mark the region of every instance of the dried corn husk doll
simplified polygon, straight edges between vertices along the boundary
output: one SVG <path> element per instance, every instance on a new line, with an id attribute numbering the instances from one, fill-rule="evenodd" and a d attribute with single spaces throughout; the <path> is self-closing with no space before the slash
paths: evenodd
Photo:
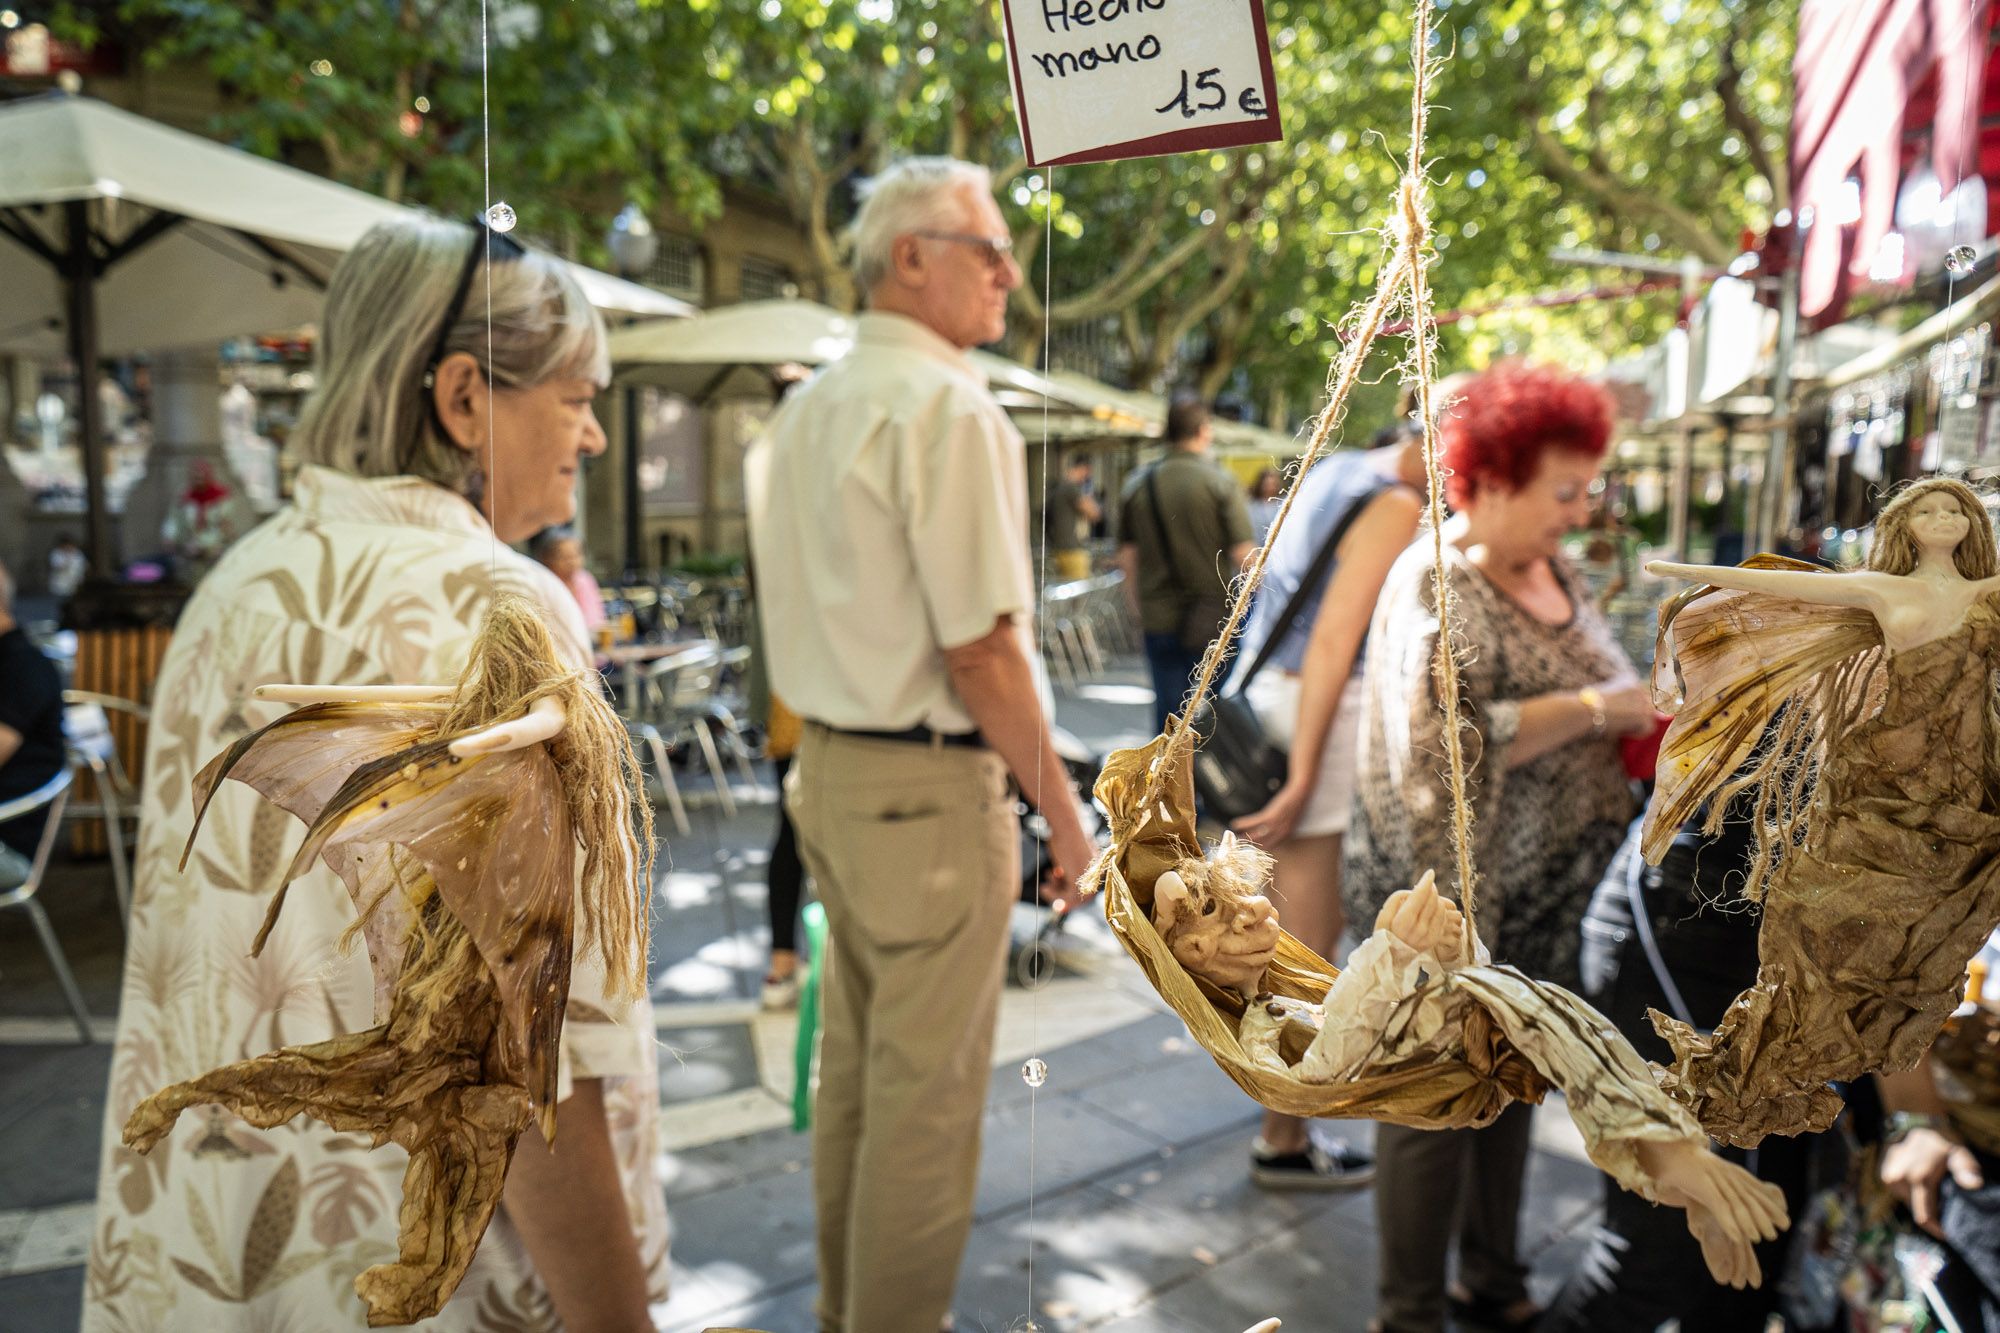
<path id="1" fill-rule="evenodd" d="M 190 1105 L 219 1104 L 261 1128 L 301 1115 L 408 1150 L 397 1262 L 366 1269 L 354 1281 L 373 1325 L 408 1323 L 436 1313 L 458 1284 L 498 1204 L 517 1137 L 532 1122 L 555 1141 L 559 1044 L 578 923 L 586 950 L 601 951 L 612 994 L 643 992 L 651 837 L 649 804 L 633 798 L 638 774 L 623 728 L 587 678 L 564 668 L 534 607 L 518 597 L 496 599 L 457 687 L 261 687 L 260 697 L 306 705 L 232 745 L 196 778 L 196 821 L 225 777 L 242 781 L 310 826 L 284 885 L 322 857 L 348 888 L 376 975 L 378 1027 L 307 1046 L 280 1049 L 163 1089 L 138 1106 L 123 1129 L 126 1145 L 147 1152 Z M 287 888 L 278 889 L 252 951 L 260 951 L 282 909 Z"/>
<path id="2" fill-rule="evenodd" d="M 1392 895 L 1367 938 L 1318 1004 L 1259 992 L 1245 1009 L 1239 1030 L 1243 1048 L 1257 1065 L 1315 1083 L 1346 1083 L 1378 1070 L 1455 1054 L 1474 1007 L 1553 1085 L 1560 1088 L 1593 1161 L 1630 1191 L 1683 1210 L 1716 1280 L 1740 1287 L 1762 1281 L 1752 1245 L 1774 1237 L 1787 1220 L 1782 1194 L 1708 1151 L 1707 1139 L 1691 1115 L 1660 1092 L 1646 1063 L 1599 1013 L 1561 987 L 1532 980 L 1515 969 L 1492 966 L 1483 943 L 1467 948 L 1468 931 L 1457 908 L 1440 897 L 1428 872 L 1415 888 Z M 1268 864 L 1262 853 L 1227 839 L 1215 860 L 1188 859 L 1155 882 L 1155 917 L 1170 948 L 1189 970 L 1220 987 L 1253 986 L 1275 954 L 1279 926 L 1267 899 L 1255 891 Z"/>
<path id="3" fill-rule="evenodd" d="M 1767 1135 L 1824 1129 L 1841 1105 L 1826 1083 L 1915 1065 L 1961 997 L 1966 964 L 2000 920 L 2000 771 L 1993 671 L 2000 665 L 2000 573 L 1991 526 L 1977 495 L 1957 480 L 1930 479 L 1906 488 L 1880 512 L 1867 569 L 1839 574 L 1766 555 L 1734 568 L 1655 563 L 1648 570 L 1702 582 L 1664 607 L 1655 686 L 1663 706 L 1679 708 L 1662 750 L 1659 787 L 1647 818 L 1645 854 L 1657 861 L 1678 826 L 1712 795 L 1756 788 L 1761 827 L 1744 897 L 1762 905 L 1759 975 L 1708 1037 L 1655 1013 L 1654 1022 L 1676 1053 L 1666 1084 L 1716 1138 L 1749 1147 Z M 1757 749 L 1774 716 L 1775 736 Z"/>

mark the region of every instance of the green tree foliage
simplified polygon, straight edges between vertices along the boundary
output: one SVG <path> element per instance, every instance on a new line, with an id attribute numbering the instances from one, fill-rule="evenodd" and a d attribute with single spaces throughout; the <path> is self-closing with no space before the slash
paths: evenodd
<path id="1" fill-rule="evenodd" d="M 485 197 L 488 146 L 493 195 L 514 205 L 525 231 L 570 255 L 601 259 L 605 222 L 628 197 L 646 206 L 665 201 L 700 219 L 719 210 L 718 185 L 697 150 L 709 104 L 687 94 L 703 84 L 693 25 L 683 5 L 655 0 L 516 0 L 490 5 L 490 25 L 483 34 L 481 6 L 457 0 L 122 0 L 116 19 L 150 66 L 198 66 L 218 82 L 226 107 L 212 131 L 239 147 L 311 168 L 358 188 L 460 217 L 476 211 Z"/>
<path id="2" fill-rule="evenodd" d="M 1089 344 L 1143 387 L 1173 382 L 1244 393 L 1275 419 L 1309 412 L 1319 396 L 1338 320 L 1372 283 L 1408 126 L 1410 17 L 1403 6 L 1348 0 L 1266 0 L 1286 140 L 1245 149 L 1044 171 L 1026 166 L 1014 126 L 997 0 L 518 0 L 495 5 L 490 72 L 493 178 L 535 236 L 592 259 L 606 218 L 627 198 L 670 205 L 698 225 L 717 215 L 723 182 L 767 192 L 791 214 L 811 254 L 810 290 L 850 305 L 839 241 L 859 180 L 905 152 L 947 152 L 990 164 L 1029 279 L 1015 299 L 1014 351 L 1032 360 L 1047 320 L 1059 353 Z M 1726 262 L 1742 229 L 1761 230 L 1783 200 L 1793 7 L 1756 0 L 1439 0 L 1440 78 L 1430 132 L 1439 309 L 1484 308 L 1528 295 L 1632 280 L 1553 261 L 1558 246 Z M 479 8 L 456 0 L 122 0 L 121 21 L 139 28 L 150 60 L 201 63 L 223 84 L 231 107 L 216 130 L 247 148 L 303 162 L 360 187 L 457 213 L 480 199 Z M 1676 311 L 1673 293 L 1493 314 L 1446 326 L 1440 363 L 1473 366 L 1515 352 L 1587 366 L 1658 337 Z"/>
<path id="3" fill-rule="evenodd" d="M 1408 125 L 1410 19 L 1404 8 L 1349 0 L 1267 0 L 1286 141 L 1227 152 L 1038 171 L 1025 166 L 1009 105 L 997 4 L 939 0 L 763 0 L 759 6 L 692 0 L 715 16 L 709 73 L 740 88 L 733 119 L 746 163 L 784 195 L 821 261 L 820 290 L 844 300 L 835 244 L 848 182 L 901 152 L 949 152 L 993 164 L 1029 280 L 1017 295 L 1012 350 L 1032 360 L 1047 317 L 1060 350 L 1070 338 L 1109 348 L 1135 384 L 1194 383 L 1209 395 L 1233 384 L 1279 418 L 1308 409 L 1319 395 L 1336 323 L 1372 282 Z M 1651 7 L 1610 0 L 1440 4 L 1442 71 L 1430 132 L 1440 309 L 1480 308 L 1533 294 L 1630 282 L 1632 275 L 1575 269 L 1549 257 L 1558 246 L 1719 263 L 1734 254 L 1740 229 L 1761 230 L 1783 199 L 1782 151 L 1793 21 L 1788 7 L 1754 0 L 1677 0 Z M 1501 354 L 1530 354 L 1587 366 L 1656 338 L 1675 317 L 1670 293 L 1495 314 L 1445 328 L 1444 364 L 1481 364 Z"/>

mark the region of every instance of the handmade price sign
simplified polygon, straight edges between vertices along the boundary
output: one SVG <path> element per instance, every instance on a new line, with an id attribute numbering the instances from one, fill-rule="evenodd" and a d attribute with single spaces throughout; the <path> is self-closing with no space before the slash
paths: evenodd
<path id="1" fill-rule="evenodd" d="M 1131 158 L 1273 141 L 1283 138 L 1261 0 L 1003 0 L 1015 103 L 1027 160 L 1036 166 Z"/>

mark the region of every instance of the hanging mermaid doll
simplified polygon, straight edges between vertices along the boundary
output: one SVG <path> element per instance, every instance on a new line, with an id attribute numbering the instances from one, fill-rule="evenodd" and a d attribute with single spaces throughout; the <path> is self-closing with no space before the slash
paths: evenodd
<path id="1" fill-rule="evenodd" d="M 1644 853 L 1657 862 L 1676 830 L 1705 803 L 1720 812 L 1739 791 L 1754 795 L 1759 837 L 1742 896 L 1762 907 L 1758 975 L 1708 1036 L 1657 1013 L 1652 1020 L 1675 1054 L 1662 1085 L 1718 1139 L 1747 1148 L 1768 1135 L 1823 1130 L 1841 1107 L 1828 1082 L 1914 1067 L 1963 995 L 1966 965 L 2000 920 L 2000 762 L 1994 672 L 2000 664 L 2000 572 L 1991 524 L 1976 492 L 1943 477 L 1909 485 L 1880 512 L 1867 568 L 1841 574 L 1766 555 L 1734 568 L 1653 562 L 1648 571 L 1698 582 L 1663 608 L 1654 686 L 1663 707 L 1678 707 L 1662 749 L 1659 785 L 1646 819 Z"/>
<path id="2" fill-rule="evenodd" d="M 365 939 L 375 975 L 379 1026 L 306 1046 L 281 1048 L 165 1088 L 138 1105 L 124 1126 L 123 1142 L 144 1154 L 194 1105 L 219 1104 L 261 1129 L 301 1116 L 408 1151 L 395 1262 L 364 1269 L 354 1281 L 372 1326 L 413 1322 L 437 1313 L 458 1285 L 497 1207 L 518 1136 L 532 1124 L 553 1144 L 558 1126 L 558 1050 L 576 941 L 603 957 L 611 994 L 643 993 L 652 814 L 622 725 L 584 674 L 565 669 L 535 608 L 516 596 L 495 600 L 457 686 L 259 687 L 257 697 L 303 706 L 230 746 L 196 777 L 196 839 L 207 804 L 226 777 L 246 783 L 309 827 L 252 948 L 255 956 L 278 920 L 290 882 L 321 858 L 342 878 L 357 911 L 347 936 Z"/>

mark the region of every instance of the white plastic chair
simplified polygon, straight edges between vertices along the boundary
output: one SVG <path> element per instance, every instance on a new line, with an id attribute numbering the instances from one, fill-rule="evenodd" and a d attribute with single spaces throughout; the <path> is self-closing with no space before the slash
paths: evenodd
<path id="1" fill-rule="evenodd" d="M 0 824 L 45 809 L 44 828 L 26 880 L 20 885 L 0 891 L 0 908 L 19 907 L 28 913 L 78 1028 L 83 1044 L 89 1044 L 95 1040 L 81 992 L 46 914 L 35 898 L 44 878 L 60 829 L 74 776 L 74 768 L 66 768 L 36 791 L 0 804 Z"/>

